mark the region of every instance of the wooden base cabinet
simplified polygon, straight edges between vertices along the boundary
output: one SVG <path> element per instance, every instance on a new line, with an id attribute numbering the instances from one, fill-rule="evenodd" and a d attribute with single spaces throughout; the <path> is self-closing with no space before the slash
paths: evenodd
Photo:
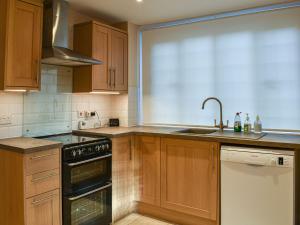
<path id="1" fill-rule="evenodd" d="M 171 139 L 163 138 L 161 148 L 161 206 L 164 208 L 173 210 L 216 221 L 218 213 L 218 172 L 219 146 L 217 143 L 176 139 Z"/>
<path id="2" fill-rule="evenodd" d="M 26 209 L 25 207 L 26 213 L 26 225 L 59 225 L 60 223 L 60 193 L 59 189 L 56 189 L 56 190 L 34 197 L 27 199 L 26 200 Z"/>
<path id="3" fill-rule="evenodd" d="M 11 151 L 0 149 L 0 180 L 0 225 L 61 225 L 61 182 L 60 149 L 53 149 L 27 154 L 23 154 Z"/>
<path id="4" fill-rule="evenodd" d="M 218 200 L 218 170 L 219 148 L 218 143 L 186 140 L 166 139 L 162 139 L 161 160 L 161 206 L 168 209 L 174 210 L 212 220 L 217 220 Z"/>
<path id="5" fill-rule="evenodd" d="M 38 90 L 40 86 L 40 80 L 42 40 L 42 21 L 43 9 L 42 0 L 1 0 L 0 7 L 0 90 L 14 90 L 18 89 L 27 90 Z"/>
<path id="6" fill-rule="evenodd" d="M 140 181 L 140 197 L 137 209 L 141 213 L 171 221 L 178 224 L 197 225 L 219 225 L 219 143 L 169 138 L 137 136 L 136 141 L 137 162 Z"/>
<path id="7" fill-rule="evenodd" d="M 139 188 L 137 192 L 136 200 L 140 202 L 146 203 L 158 206 L 160 206 L 160 137 L 148 136 L 136 136 L 135 141 L 135 170 L 136 174 L 135 176 L 138 180 L 138 184 Z"/>

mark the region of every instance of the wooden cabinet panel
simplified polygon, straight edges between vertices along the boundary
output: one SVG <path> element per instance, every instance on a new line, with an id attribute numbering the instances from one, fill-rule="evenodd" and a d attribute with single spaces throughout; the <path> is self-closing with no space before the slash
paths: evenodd
<path id="1" fill-rule="evenodd" d="M 60 187 L 60 171 L 59 169 L 55 169 L 53 170 L 47 171 L 31 175 L 26 176 L 25 181 L 25 194 L 26 198 L 41 194 L 42 193 L 61 188 Z"/>
<path id="2" fill-rule="evenodd" d="M 133 211 L 133 193 L 134 189 L 133 182 L 133 166 L 132 145 L 131 136 L 125 136 L 127 137 L 113 138 L 112 141 L 112 147 L 113 155 L 112 162 L 113 160 L 112 169 L 113 195 L 112 206 L 113 204 L 113 222 L 125 216 Z"/>
<path id="3" fill-rule="evenodd" d="M 110 30 L 104 27 L 99 26 L 95 25 L 93 28 L 93 57 L 97 59 L 102 61 L 102 65 L 94 65 L 93 68 L 93 77 L 92 81 L 93 86 L 93 90 L 107 90 L 111 87 L 110 86 L 109 82 L 111 82 L 109 79 L 109 64 L 108 66 L 109 61 L 108 60 L 110 56 L 109 48 L 110 42 L 109 36 L 110 34 Z"/>
<path id="4" fill-rule="evenodd" d="M 26 174 L 29 175 L 38 173 L 46 171 L 55 169 L 60 168 L 60 158 L 59 149 L 51 149 L 53 150 L 48 150 L 35 153 L 27 154 L 25 157 L 25 166 Z"/>
<path id="5" fill-rule="evenodd" d="M 138 177 L 139 181 L 139 193 L 136 200 L 154 205 L 160 206 L 160 137 L 144 136 L 136 136 L 135 145 L 135 156 L 136 160 L 135 161 L 137 169 L 136 168 L 137 173 L 136 177 Z"/>
<path id="6" fill-rule="evenodd" d="M 61 224 L 60 221 L 60 192 L 58 189 L 53 191 L 27 199 L 26 202 L 26 225 L 57 225 Z"/>
<path id="7" fill-rule="evenodd" d="M 187 140 L 171 139 L 163 138 L 161 147 L 161 206 L 165 208 L 212 220 L 217 220 L 218 202 L 218 171 L 219 147 L 218 143 Z"/>
<path id="8" fill-rule="evenodd" d="M 123 92 L 128 90 L 128 38 L 125 32 L 109 26 L 94 21 L 86 23 L 78 24 L 74 25 L 74 50 L 81 53 L 102 61 L 102 65 L 97 65 L 77 67 L 74 68 L 73 83 L 73 92 L 119 91 Z"/>
<path id="9" fill-rule="evenodd" d="M 128 70 L 128 40 L 127 35 L 124 34 L 120 32 L 115 31 L 111 31 L 111 66 L 113 73 L 113 89 L 119 91 L 126 91 L 128 87 L 128 74 L 127 76 Z"/>
<path id="10" fill-rule="evenodd" d="M 7 61 L 6 86 L 8 88 L 15 88 L 38 89 L 40 80 L 40 70 L 41 48 L 42 17 L 42 7 L 31 4 L 21 1 L 11 1 L 12 11 L 10 11 L 10 24 L 8 30 L 8 42 Z"/>

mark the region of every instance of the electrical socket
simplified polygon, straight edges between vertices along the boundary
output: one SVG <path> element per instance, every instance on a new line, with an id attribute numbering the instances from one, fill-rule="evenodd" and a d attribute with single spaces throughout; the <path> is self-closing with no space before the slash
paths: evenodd
<path id="1" fill-rule="evenodd" d="M 85 112 L 83 111 L 78 111 L 78 118 L 84 118 L 85 116 Z"/>
<path id="2" fill-rule="evenodd" d="M 1 115 L 0 118 L 0 125 L 7 125 L 12 123 L 11 118 L 11 116 L 9 115 Z"/>
<path id="3" fill-rule="evenodd" d="M 85 111 L 85 116 L 86 118 L 90 118 L 91 116 L 91 112 L 87 111 Z"/>

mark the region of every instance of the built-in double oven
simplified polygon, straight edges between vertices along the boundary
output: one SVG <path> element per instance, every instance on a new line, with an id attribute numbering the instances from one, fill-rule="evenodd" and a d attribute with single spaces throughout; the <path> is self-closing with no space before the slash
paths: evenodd
<path id="1" fill-rule="evenodd" d="M 71 162 L 64 162 L 63 167 L 64 180 L 63 181 L 63 191 L 64 195 L 63 200 L 63 211 L 64 225 L 107 225 L 111 223 L 112 205 L 111 165 L 112 161 L 111 153 L 102 156 L 77 162 L 69 163 Z"/>
<path id="2" fill-rule="evenodd" d="M 112 184 L 111 180 L 112 170 L 112 163 L 111 140 L 107 138 L 92 138 L 73 135 L 69 134 L 70 135 L 62 135 L 49 138 L 48 139 L 60 141 L 64 143 L 62 151 L 62 192 L 63 196 L 62 201 L 63 225 L 108 225 L 112 223 Z"/>

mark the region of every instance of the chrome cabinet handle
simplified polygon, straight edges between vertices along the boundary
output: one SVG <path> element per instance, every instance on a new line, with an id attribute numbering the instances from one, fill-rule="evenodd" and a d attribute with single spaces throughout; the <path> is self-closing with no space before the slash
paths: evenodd
<path id="1" fill-rule="evenodd" d="M 74 163 L 68 163 L 67 165 L 72 167 L 73 166 L 81 165 L 86 163 L 93 162 L 98 160 L 107 158 L 112 157 L 112 154 L 107 154 L 109 155 L 101 156 L 99 157 L 86 160 Z"/>
<path id="2" fill-rule="evenodd" d="M 36 160 L 44 158 L 49 157 L 55 154 L 52 153 L 50 154 L 41 155 L 37 156 L 34 156 L 29 159 L 33 160 Z"/>
<path id="3" fill-rule="evenodd" d="M 114 69 L 114 89 L 116 86 L 116 69 Z"/>
<path id="4" fill-rule="evenodd" d="M 106 185 L 97 189 L 91 191 L 80 195 L 74 197 L 68 198 L 70 201 L 73 201 L 89 195 L 105 189 L 112 186 L 112 184 L 110 183 Z"/>
<path id="5" fill-rule="evenodd" d="M 53 177 L 59 175 L 56 173 L 51 173 L 47 175 L 42 177 L 32 179 L 32 182 L 35 183 L 39 181 L 40 181 Z"/>
<path id="6" fill-rule="evenodd" d="M 112 70 L 110 67 L 109 72 L 109 73 L 108 77 L 109 75 L 108 80 L 108 84 L 110 88 L 111 86 L 112 74 Z"/>
<path id="7" fill-rule="evenodd" d="M 58 195 L 56 194 L 52 194 L 44 198 L 40 198 L 42 199 L 32 201 L 32 203 L 30 204 L 34 205 L 38 205 L 46 201 L 52 200 L 54 196 Z"/>

